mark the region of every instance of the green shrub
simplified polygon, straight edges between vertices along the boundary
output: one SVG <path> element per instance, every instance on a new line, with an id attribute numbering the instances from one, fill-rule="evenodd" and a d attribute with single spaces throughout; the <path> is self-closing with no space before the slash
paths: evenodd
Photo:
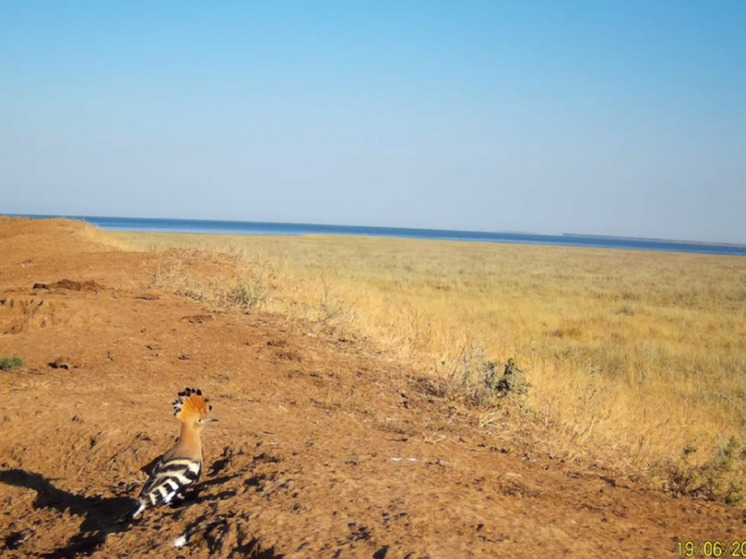
<path id="1" fill-rule="evenodd" d="M 18 369 L 23 366 L 23 362 L 19 357 L 13 356 L 15 357 L 0 358 L 0 370 L 5 371 L 10 371 Z"/>
<path id="2" fill-rule="evenodd" d="M 746 497 L 744 483 L 746 476 L 746 449 L 741 438 L 732 436 L 728 439 L 719 440 L 714 458 L 700 465 L 694 465 L 691 458 L 697 451 L 695 447 L 689 446 L 685 447 L 678 461 L 669 467 L 669 487 L 675 494 L 684 495 L 701 496 L 712 501 L 722 501 L 728 504 L 738 504 Z"/>
<path id="3" fill-rule="evenodd" d="M 519 369 L 513 358 L 509 358 L 504 368 L 502 375 L 498 375 L 499 368 L 497 364 L 491 362 L 487 364 L 484 382 L 489 394 L 503 397 L 512 394 L 527 394 L 530 384 L 526 381 L 525 374 L 521 369 Z"/>
<path id="4" fill-rule="evenodd" d="M 518 367 L 513 358 L 508 359 L 503 368 L 498 362 L 484 359 L 482 346 L 469 346 L 464 349 L 448 380 L 449 389 L 455 392 L 465 394 L 475 403 L 479 405 L 491 405 L 496 404 L 498 400 L 513 395 L 526 395 L 531 385 L 526 380 L 525 373 Z"/>

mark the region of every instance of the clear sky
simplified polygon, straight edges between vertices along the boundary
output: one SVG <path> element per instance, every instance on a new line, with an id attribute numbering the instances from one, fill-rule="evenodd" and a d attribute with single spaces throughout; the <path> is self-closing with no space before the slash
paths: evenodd
<path id="1" fill-rule="evenodd" d="M 353 1 L 70 1 L 0 0 L 0 212 L 222 219 L 556 233 L 610 234 L 710 241 L 746 242 L 746 1 L 705 0 L 471 1 L 405 0 Z"/>

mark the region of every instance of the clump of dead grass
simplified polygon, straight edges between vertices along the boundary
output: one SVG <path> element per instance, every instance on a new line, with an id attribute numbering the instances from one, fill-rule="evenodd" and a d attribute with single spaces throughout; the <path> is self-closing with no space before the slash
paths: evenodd
<path id="1" fill-rule="evenodd" d="M 85 241 L 97 244 L 103 249 L 109 251 L 119 251 L 128 249 L 129 245 L 125 242 L 114 235 L 99 228 L 85 221 L 81 220 L 66 219 L 64 220 L 59 220 L 63 227 L 69 228 L 74 236 Z"/>
<path id="2" fill-rule="evenodd" d="M 157 270 L 150 283 L 150 288 L 164 288 L 178 295 L 220 308 L 235 308 L 249 310 L 260 307 L 265 301 L 269 290 L 273 288 L 279 270 L 256 258 L 241 258 L 240 255 L 207 253 L 195 250 L 173 249 L 161 254 Z"/>

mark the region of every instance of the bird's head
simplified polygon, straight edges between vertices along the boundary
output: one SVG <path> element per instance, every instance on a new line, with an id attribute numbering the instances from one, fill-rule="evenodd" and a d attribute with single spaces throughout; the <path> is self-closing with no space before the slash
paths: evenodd
<path id="1" fill-rule="evenodd" d="M 208 423 L 215 422 L 218 420 L 207 416 L 212 410 L 212 405 L 209 404 L 209 400 L 205 398 L 200 389 L 186 388 L 184 391 L 179 393 L 177 399 L 173 403 L 175 417 L 183 423 L 201 429 Z"/>

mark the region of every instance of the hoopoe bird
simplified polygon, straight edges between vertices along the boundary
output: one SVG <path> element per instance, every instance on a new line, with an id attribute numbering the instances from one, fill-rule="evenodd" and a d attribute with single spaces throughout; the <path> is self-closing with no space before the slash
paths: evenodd
<path id="1" fill-rule="evenodd" d="M 208 399 L 204 397 L 200 389 L 186 388 L 173 403 L 175 417 L 181 422 L 181 432 L 176 446 L 167 452 L 158 460 L 138 498 L 139 506 L 132 516 L 133 520 L 138 518 L 146 508 L 169 504 L 176 498 L 182 498 L 184 490 L 199 481 L 203 467 L 203 454 L 201 442 L 201 432 L 206 424 L 218 420 L 207 417 L 212 408 Z"/>

